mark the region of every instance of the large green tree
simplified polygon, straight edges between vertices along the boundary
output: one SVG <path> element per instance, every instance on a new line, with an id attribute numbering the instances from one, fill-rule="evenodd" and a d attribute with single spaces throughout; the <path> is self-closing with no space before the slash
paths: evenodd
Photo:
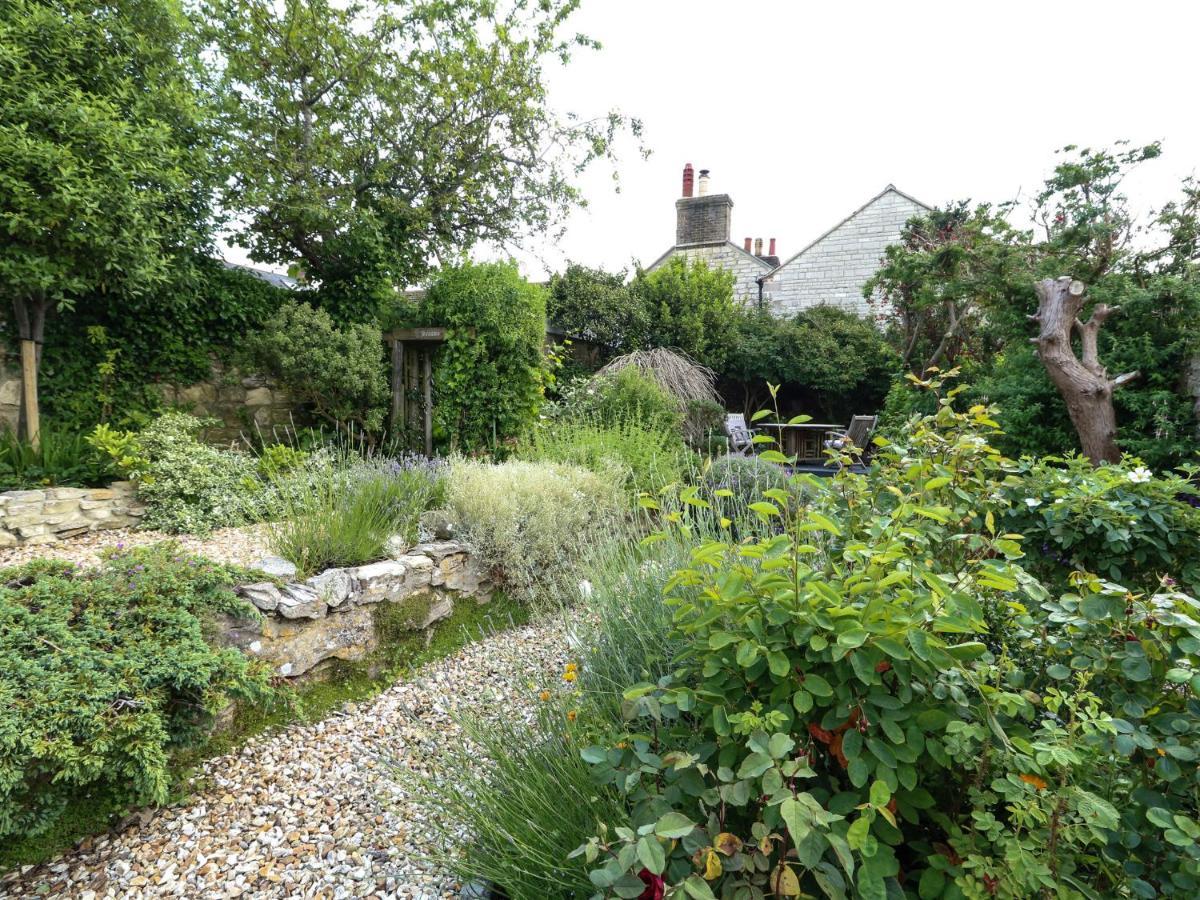
<path id="1" fill-rule="evenodd" d="M 645 307 L 627 282 L 625 272 L 610 273 L 571 262 L 563 273 L 556 274 L 550 279 L 547 306 L 548 323 L 564 330 L 568 338 L 581 338 L 596 346 L 602 361 L 640 346 L 646 337 L 647 319 Z"/>
<path id="2" fill-rule="evenodd" d="M 616 112 L 593 120 L 557 113 L 548 101 L 544 78 L 546 65 L 567 63 L 574 48 L 594 45 L 586 37 L 564 34 L 564 23 L 579 0 L 457 0 L 381 0 L 345 3 L 315 0 L 209 0 L 208 19 L 223 89 L 231 175 L 223 203 L 244 217 L 247 228 L 236 237 L 257 261 L 301 265 L 306 276 L 320 287 L 324 304 L 343 317 L 366 317 L 399 286 L 417 282 L 435 260 L 455 256 L 480 241 L 503 244 L 554 226 L 562 212 L 582 199 L 571 180 L 588 163 L 612 153 L 613 138 L 628 122 Z"/>
<path id="3" fill-rule="evenodd" d="M 662 266 L 650 272 L 639 270 L 632 285 L 633 292 L 643 306 L 646 319 L 646 345 L 678 349 L 705 365 L 720 371 L 728 354 L 732 338 L 731 324 L 739 307 L 733 296 L 734 273 L 721 268 L 710 268 L 704 260 L 673 256 Z"/>
<path id="4" fill-rule="evenodd" d="M 0 259 L 0 290 L 21 342 L 26 432 L 36 444 L 39 425 L 37 373 L 47 314 L 71 308 L 86 296 L 90 302 L 113 302 L 163 280 L 177 251 L 203 243 L 208 216 L 206 139 L 187 22 L 176 0 L 112 0 L 103 4 L 77 0 L 5 0 L 0 6 L 0 229 L 6 237 Z"/>
<path id="5" fill-rule="evenodd" d="M 1185 181 L 1180 197 L 1148 220 L 1137 221 L 1121 188 L 1128 173 L 1160 155 L 1159 145 L 1105 149 L 1068 147 L 1032 204 L 1033 227 L 1024 231 L 1009 224 L 1011 203 L 1002 207 L 957 205 L 910 221 L 899 243 L 888 249 L 883 268 L 865 288 L 897 313 L 893 336 L 910 370 L 918 376 L 930 367 L 962 366 L 976 396 L 1001 406 L 1007 452 L 1055 453 L 1081 446 L 1096 460 L 1117 455 L 1115 424 L 1093 429 L 1094 420 L 1109 417 L 1087 414 L 1046 372 L 1075 355 L 1121 426 L 1120 447 L 1161 466 L 1176 463 L 1194 454 L 1195 419 L 1184 376 L 1200 348 L 1200 244 L 1197 223 L 1200 194 L 1194 181 Z M 1069 275 L 1087 287 L 1077 318 L 1069 317 L 1057 356 L 1047 350 L 1046 311 L 1040 311 L 1034 283 Z"/>

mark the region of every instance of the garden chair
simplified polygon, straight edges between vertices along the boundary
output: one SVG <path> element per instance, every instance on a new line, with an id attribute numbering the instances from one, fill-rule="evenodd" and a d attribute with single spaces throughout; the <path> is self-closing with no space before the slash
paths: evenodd
<path id="1" fill-rule="evenodd" d="M 825 448 L 833 450 L 842 451 L 847 450 L 854 455 L 860 463 L 868 450 L 868 442 L 877 424 L 878 416 L 854 416 L 845 433 L 835 434 L 825 441 Z"/>
<path id="2" fill-rule="evenodd" d="M 751 455 L 753 448 L 753 430 L 747 425 L 744 414 L 726 414 L 724 427 L 729 443 L 729 452 L 742 455 Z"/>

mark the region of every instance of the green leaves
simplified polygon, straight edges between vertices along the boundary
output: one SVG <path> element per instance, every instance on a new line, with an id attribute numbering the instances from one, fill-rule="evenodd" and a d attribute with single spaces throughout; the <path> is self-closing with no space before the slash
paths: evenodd
<path id="1" fill-rule="evenodd" d="M 660 837 L 671 839 L 677 839 L 682 838 L 691 832 L 696 826 L 689 818 L 681 813 L 672 811 L 665 814 L 658 819 L 654 827 L 654 833 Z"/>

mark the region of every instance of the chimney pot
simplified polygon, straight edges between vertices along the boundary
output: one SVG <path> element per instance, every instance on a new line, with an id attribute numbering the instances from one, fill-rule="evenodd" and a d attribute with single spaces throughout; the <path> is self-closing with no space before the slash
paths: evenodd
<path id="1" fill-rule="evenodd" d="M 776 256 L 776 238 L 772 237 L 769 241 L 769 256 Z"/>
<path id="2" fill-rule="evenodd" d="M 694 171 L 691 163 L 689 162 L 683 168 L 682 197 L 689 198 L 693 196 L 694 176 Z"/>
<path id="3" fill-rule="evenodd" d="M 762 238 L 756 238 L 754 242 L 754 255 L 758 256 L 762 256 L 763 241 Z"/>
<path id="4" fill-rule="evenodd" d="M 744 239 L 744 248 L 745 252 L 750 253 L 751 251 L 751 244 L 752 240 L 749 236 Z"/>
<path id="5" fill-rule="evenodd" d="M 701 169 L 699 173 L 699 183 L 698 196 L 705 196 L 708 194 L 709 182 L 709 169 Z"/>

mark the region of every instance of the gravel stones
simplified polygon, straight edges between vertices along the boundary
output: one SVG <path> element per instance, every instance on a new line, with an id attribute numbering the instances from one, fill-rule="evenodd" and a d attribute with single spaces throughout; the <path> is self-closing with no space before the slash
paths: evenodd
<path id="1" fill-rule="evenodd" d="M 446 850 L 433 834 L 430 812 L 419 805 L 404 783 L 403 772 L 435 770 L 443 752 L 465 740 L 454 718 L 468 713 L 496 719 L 531 713 L 541 685 L 553 683 L 566 660 L 563 622 L 553 622 L 494 634 L 418 671 L 411 680 L 398 682 L 373 701 L 348 705 L 324 721 L 253 739 L 236 752 L 206 762 L 194 780 L 194 792 L 185 803 L 136 818 L 120 832 L 87 839 L 79 847 L 53 861 L 0 876 L 0 898 L 254 898 L 457 898 L 459 885 L 427 858 Z"/>
<path id="2" fill-rule="evenodd" d="M 187 551 L 201 554 L 215 561 L 248 567 L 268 554 L 266 525 L 253 525 L 217 530 L 204 537 L 189 535 L 173 535 L 158 531 L 123 529 L 96 531 L 56 543 L 10 547 L 0 547 L 0 567 L 15 566 L 37 558 L 62 559 L 84 567 L 100 566 L 103 551 L 107 549 L 128 549 L 169 540 L 177 541 Z"/>

